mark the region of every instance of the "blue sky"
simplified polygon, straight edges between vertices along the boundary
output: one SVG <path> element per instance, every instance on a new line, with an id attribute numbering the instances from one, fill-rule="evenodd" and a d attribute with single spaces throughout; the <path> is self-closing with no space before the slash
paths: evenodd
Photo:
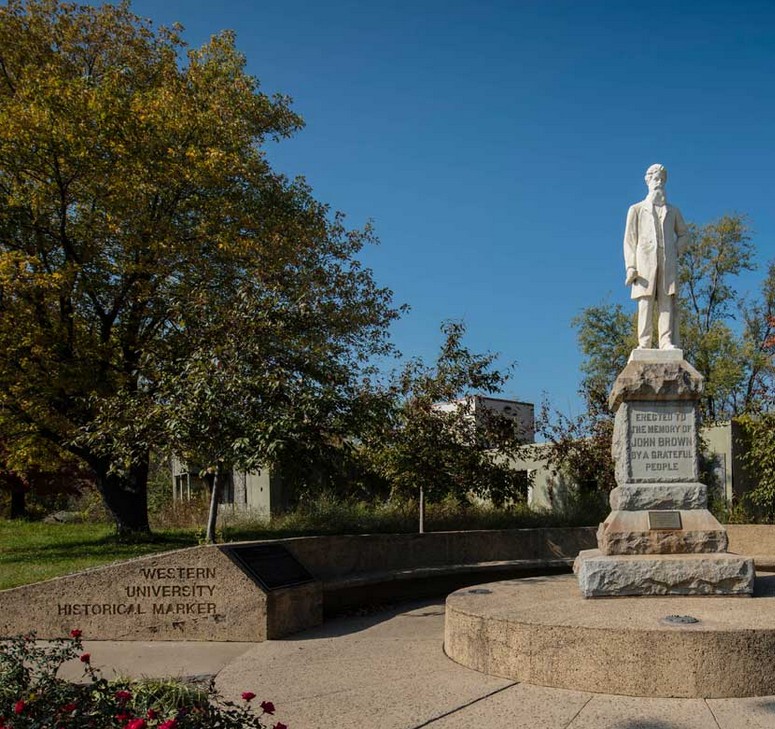
<path id="1" fill-rule="evenodd" d="M 728 212 L 746 213 L 755 232 L 761 270 L 740 280 L 740 288 L 754 295 L 766 261 L 775 258 L 775 4 L 771 0 L 639 2 L 586 0 L 357 2 L 341 0 L 273 3 L 250 0 L 134 0 L 134 11 L 161 24 L 181 21 L 187 42 L 197 46 L 218 30 L 231 28 L 264 92 L 289 94 L 308 125 L 299 135 L 268 149 L 273 165 L 290 175 L 304 174 L 319 199 L 346 213 L 353 228 L 373 219 L 381 244 L 362 255 L 379 280 L 413 308 L 393 329 L 394 342 L 406 355 L 433 358 L 440 342 L 439 323 L 448 318 L 465 320 L 472 349 L 501 352 L 501 362 L 517 361 L 515 376 L 504 395 L 538 403 L 545 391 L 560 410 L 578 412 L 579 355 L 570 320 L 585 307 L 607 300 L 631 306 L 625 287 L 621 243 L 627 206 L 645 196 L 643 172 L 653 161 L 669 168 L 668 196 L 688 220 L 703 224 Z"/>

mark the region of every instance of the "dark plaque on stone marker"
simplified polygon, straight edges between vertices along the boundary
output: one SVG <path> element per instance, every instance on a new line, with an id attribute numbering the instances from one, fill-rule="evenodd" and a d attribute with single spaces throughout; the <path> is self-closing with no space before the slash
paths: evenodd
<path id="1" fill-rule="evenodd" d="M 298 560 L 283 545 L 267 544 L 259 545 L 231 546 L 220 547 L 221 551 L 226 555 L 263 589 L 269 591 L 296 586 L 312 582 L 314 578 Z"/>
<path id="2" fill-rule="evenodd" d="M 680 511 L 648 511 L 649 527 L 650 530 L 678 530 L 682 529 L 681 515 Z"/>

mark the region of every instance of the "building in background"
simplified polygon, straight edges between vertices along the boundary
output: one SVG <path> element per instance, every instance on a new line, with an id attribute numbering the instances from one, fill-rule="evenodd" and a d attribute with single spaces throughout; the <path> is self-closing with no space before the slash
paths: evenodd
<path id="1" fill-rule="evenodd" d="M 232 471 L 225 474 L 220 503 L 221 510 L 231 509 L 263 516 L 280 513 L 288 508 L 288 495 L 280 475 L 275 469 L 263 468 L 253 472 Z M 178 500 L 188 500 L 199 497 L 204 493 L 209 493 L 209 486 L 201 475 L 202 469 L 195 464 L 190 464 L 174 456 L 171 460 L 173 499 Z"/>
<path id="2" fill-rule="evenodd" d="M 433 406 L 440 412 L 453 412 L 465 406 L 470 407 L 470 416 L 480 422 L 490 414 L 498 414 L 514 420 L 518 423 L 519 430 L 524 435 L 524 443 L 533 443 L 535 436 L 535 417 L 533 404 L 513 400 L 476 395 L 471 398 L 464 398 L 446 403 L 439 403 Z"/>
<path id="3" fill-rule="evenodd" d="M 744 428 L 735 420 L 728 422 L 702 428 L 701 433 L 709 460 L 709 466 L 716 478 L 720 493 L 728 503 L 739 500 L 743 495 L 757 487 L 757 480 L 745 464 L 745 457 L 748 451 Z"/>

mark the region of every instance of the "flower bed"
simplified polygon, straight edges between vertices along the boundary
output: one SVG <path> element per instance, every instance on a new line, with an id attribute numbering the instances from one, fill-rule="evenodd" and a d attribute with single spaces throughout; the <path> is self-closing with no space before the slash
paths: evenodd
<path id="1" fill-rule="evenodd" d="M 206 688 L 173 680 L 106 680 L 91 663 L 91 655 L 83 651 L 81 630 L 73 629 L 68 637 L 40 643 L 32 633 L 0 642 L 0 726 L 4 729 L 82 729 L 271 729 L 288 729 L 282 722 L 273 723 L 275 708 L 270 700 L 255 702 L 256 694 L 251 691 L 243 691 L 241 703 L 230 702 L 218 694 L 212 682 Z M 84 682 L 75 683 L 58 678 L 59 667 L 70 660 L 80 660 L 84 668 Z"/>

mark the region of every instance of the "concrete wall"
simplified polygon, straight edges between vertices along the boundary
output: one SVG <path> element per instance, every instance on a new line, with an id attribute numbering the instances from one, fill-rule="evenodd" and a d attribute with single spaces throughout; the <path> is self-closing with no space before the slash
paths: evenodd
<path id="1" fill-rule="evenodd" d="M 90 639 L 125 640 L 264 640 L 268 638 L 267 596 L 233 561 L 216 547 L 203 546 L 124 561 L 16 588 L 0 591 L 0 636 L 6 637 L 33 630 L 43 639 L 66 636 L 72 628 L 79 628 Z"/>
<path id="2" fill-rule="evenodd" d="M 758 567 L 760 560 L 762 564 L 766 563 L 769 568 L 775 565 L 775 525 L 747 525 L 731 524 L 726 526 L 729 539 L 729 551 L 741 555 L 765 558 L 769 559 L 756 560 Z"/>
<path id="3" fill-rule="evenodd" d="M 596 547 L 596 527 L 433 532 L 422 534 L 377 534 L 287 538 L 276 541 L 287 547 L 314 576 L 322 580 L 335 579 L 353 574 L 461 564 L 471 564 L 523 559 L 528 560 L 572 559 L 582 550 Z M 731 552 L 751 556 L 757 555 L 775 557 L 775 525 L 727 525 Z"/>
<path id="4" fill-rule="evenodd" d="M 595 547 L 595 527 L 561 528 L 436 532 L 417 534 L 354 535 L 292 538 L 280 540 L 315 577 L 325 580 L 360 573 L 521 559 L 528 560 L 573 559 L 580 550 Z"/>
<path id="5" fill-rule="evenodd" d="M 0 592 L 0 637 L 14 635 L 35 629 L 44 639 L 65 635 L 76 626 L 90 638 L 118 640 L 259 640 L 281 636 L 318 623 L 323 618 L 324 581 L 346 580 L 354 576 L 370 575 L 374 577 L 362 592 L 348 585 L 344 591 L 331 584 L 330 609 L 382 600 L 400 600 L 424 594 L 444 594 L 462 585 L 482 580 L 475 566 L 515 560 L 536 560 L 535 570 L 545 569 L 542 560 L 573 559 L 579 550 L 594 546 L 594 528 L 573 528 L 307 537 L 271 540 L 271 544 L 283 544 L 316 580 L 312 583 L 265 592 L 217 546 L 202 546 L 134 559 Z M 452 576 L 452 583 L 433 582 L 434 576 L 411 574 L 414 569 L 471 565 L 470 575 Z M 400 582 L 393 578 L 401 572 L 411 580 Z"/>
<path id="6" fill-rule="evenodd" d="M 544 443 L 527 445 L 516 457 L 512 459 L 512 464 L 515 469 L 525 471 L 529 474 L 531 481 L 528 490 L 528 504 L 532 507 L 538 509 L 552 509 L 561 508 L 575 492 L 576 487 L 572 479 L 562 473 L 554 475 L 548 467 L 546 458 L 542 456 L 542 451 L 547 450 L 551 445 Z"/>
<path id="7" fill-rule="evenodd" d="M 284 511 L 288 506 L 288 499 L 281 476 L 275 470 L 268 468 L 264 468 L 251 472 L 236 471 L 231 475 L 235 485 L 233 505 L 236 511 L 246 511 L 256 514 L 266 516 Z"/>

